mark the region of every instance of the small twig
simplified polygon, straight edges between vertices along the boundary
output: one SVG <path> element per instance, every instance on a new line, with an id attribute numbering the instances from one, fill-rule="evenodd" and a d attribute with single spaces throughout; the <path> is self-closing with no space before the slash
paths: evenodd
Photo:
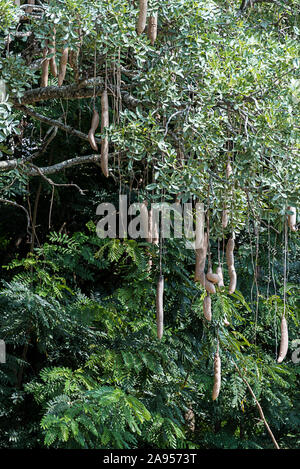
<path id="1" fill-rule="evenodd" d="M 13 201 L 6 199 L 0 198 L 0 203 L 2 203 L 10 205 L 17 207 L 21 209 L 25 212 L 27 220 L 27 232 L 30 237 L 30 243 L 32 234 L 30 230 L 30 217 L 28 212 L 26 208 L 23 206 Z"/>
<path id="2" fill-rule="evenodd" d="M 243 381 L 246 385 L 253 398 L 258 409 L 260 415 L 269 434 L 273 442 L 276 449 L 280 449 L 280 448 L 268 424 L 264 415 L 262 408 L 257 399 L 250 385 L 246 379 L 242 374 L 235 362 L 233 362 L 234 365 L 239 375 Z"/>
<path id="3" fill-rule="evenodd" d="M 56 183 L 45 175 L 40 168 L 32 164 L 29 166 L 31 166 L 37 171 L 40 176 L 44 179 L 53 187 L 74 187 L 79 190 L 79 191 L 81 195 L 85 195 L 86 190 L 82 190 L 78 185 L 73 183 L 69 184 L 66 184 Z"/>

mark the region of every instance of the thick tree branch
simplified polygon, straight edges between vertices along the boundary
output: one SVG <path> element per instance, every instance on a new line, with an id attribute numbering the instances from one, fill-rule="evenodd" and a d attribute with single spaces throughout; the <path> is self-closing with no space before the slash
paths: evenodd
<path id="1" fill-rule="evenodd" d="M 241 6 L 240 7 L 240 11 L 242 12 L 246 10 L 250 7 L 254 6 L 256 4 L 265 3 L 276 4 L 281 6 L 280 3 L 275 0 L 242 0 Z"/>
<path id="2" fill-rule="evenodd" d="M 94 79 L 89 79 L 77 84 L 68 85 L 59 87 L 57 86 L 50 86 L 41 88 L 37 88 L 26 91 L 22 97 L 14 100 L 14 105 L 25 105 L 47 100 L 58 99 L 80 99 L 93 97 L 94 95 L 98 96 L 102 94 L 105 85 L 102 77 L 97 77 Z M 142 102 L 132 96 L 126 91 L 122 90 L 121 93 L 123 102 L 129 107 L 136 107 Z"/>
<path id="3" fill-rule="evenodd" d="M 38 113 L 32 109 L 28 108 L 28 107 L 16 104 L 15 103 L 15 107 L 21 110 L 26 114 L 48 125 L 57 127 L 66 132 L 77 137 L 86 141 L 88 141 L 88 136 L 84 133 L 75 129 L 68 125 L 62 123 L 61 121 L 50 118 Z M 95 137 L 95 141 L 100 144 L 101 144 L 101 139 Z"/>
<path id="4" fill-rule="evenodd" d="M 93 155 L 88 155 L 70 159 L 61 162 L 53 165 L 36 169 L 33 167 L 26 173 L 30 176 L 38 176 L 42 174 L 45 175 L 53 174 L 68 168 L 78 165 L 90 163 L 98 163 L 100 159 L 100 154 L 91 154 Z"/>

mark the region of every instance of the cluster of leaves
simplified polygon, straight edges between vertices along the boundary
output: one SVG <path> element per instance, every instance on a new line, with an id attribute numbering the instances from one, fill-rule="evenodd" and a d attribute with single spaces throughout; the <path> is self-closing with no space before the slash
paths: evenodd
<path id="1" fill-rule="evenodd" d="M 234 361 L 242 369 L 251 384 L 280 443 L 290 448 L 297 444 L 297 369 L 293 363 L 283 366 L 274 364 L 275 341 L 272 323 L 279 324 L 281 307 L 278 303 L 278 316 L 274 318 L 271 307 L 276 298 L 270 297 L 258 326 L 256 346 L 252 341 L 254 322 L 251 309 L 239 291 L 229 298 L 226 292 L 219 292 L 213 302 L 213 322 L 209 325 L 203 323 L 202 303 L 203 291 L 191 281 L 190 265 L 193 261 L 190 251 L 170 240 L 165 259 L 165 335 L 160 343 L 156 337 L 155 316 L 155 288 L 157 253 L 153 252 L 154 265 L 151 273 L 147 268 L 147 252 L 141 243 L 134 241 L 101 240 L 93 234 L 93 226 L 89 224 L 90 234 L 77 233 L 70 237 L 53 232 L 48 243 L 24 260 L 13 262 L 10 267 L 20 270 L 0 293 L 1 329 L 9 350 L 7 365 L 1 365 L 2 400 L 6 414 L 2 419 L 0 439 L 2 447 L 52 446 L 56 448 L 129 448 L 144 447 L 167 448 L 206 448 L 211 447 L 234 448 L 253 448 L 272 447 L 260 420 L 254 425 L 257 410 L 243 382 L 234 369 Z M 222 363 L 222 390 L 217 404 L 212 403 L 213 365 L 217 328 L 220 342 Z M 99 286 L 96 271 L 106 277 L 108 271 L 113 271 L 119 282 L 109 282 L 109 289 Z M 190 407 L 194 411 L 196 430 L 192 432 L 184 417 Z M 297 328 L 293 326 L 293 300 L 290 304 L 290 339 L 297 338 Z M 79 291 L 78 285 L 94 287 L 88 297 Z M 36 418 L 30 418 L 26 410 L 29 402 Z M 230 328 L 223 327 L 225 314 L 230 323 Z M 19 416 L 16 423 L 10 417 L 15 414 Z"/>

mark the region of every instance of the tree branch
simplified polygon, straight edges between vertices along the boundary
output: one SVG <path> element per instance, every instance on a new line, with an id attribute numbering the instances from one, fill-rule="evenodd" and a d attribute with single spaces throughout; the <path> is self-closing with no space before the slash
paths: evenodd
<path id="1" fill-rule="evenodd" d="M 61 121 L 50 118 L 38 113 L 32 109 L 29 108 L 25 106 L 17 104 L 15 104 L 15 107 L 19 109 L 26 114 L 48 125 L 57 127 L 66 132 L 77 137 L 86 141 L 88 141 L 88 135 L 87 135 L 80 131 L 75 129 L 68 125 L 62 123 Z M 101 139 L 95 137 L 95 141 L 100 144 L 101 144 Z"/>
<path id="2" fill-rule="evenodd" d="M 268 3 L 280 5 L 280 3 L 275 0 L 242 0 L 242 1 L 241 5 L 239 9 L 241 12 L 245 11 L 250 7 L 254 6 L 255 4 L 264 3 Z"/>
<path id="3" fill-rule="evenodd" d="M 94 79 L 89 79 L 85 80 L 80 83 L 58 87 L 59 86 L 51 86 L 33 89 L 26 91 L 22 97 L 18 98 L 13 98 L 14 103 L 16 106 L 21 105 L 31 104 L 42 101 L 56 99 L 80 99 L 92 97 L 95 95 L 97 96 L 101 95 L 105 87 L 104 79 L 101 77 L 97 77 Z M 121 93 L 124 103 L 129 107 L 136 107 L 140 104 L 142 104 L 141 101 L 131 96 L 128 92 L 123 90 Z"/>
<path id="4" fill-rule="evenodd" d="M 98 163 L 100 159 L 100 155 L 96 154 L 91 154 L 93 155 L 88 155 L 74 158 L 67 160 L 61 162 L 50 166 L 45 167 L 41 167 L 37 169 L 35 167 L 31 167 L 27 173 L 30 176 L 38 176 L 42 174 L 45 175 L 53 174 L 68 168 L 78 165 L 90 163 Z"/>
<path id="5" fill-rule="evenodd" d="M 25 212 L 27 220 L 27 233 L 28 233 L 30 237 L 30 241 L 28 242 L 31 242 L 31 238 L 32 234 L 30 231 L 30 217 L 28 212 L 25 207 L 13 201 L 6 199 L 0 198 L 0 203 L 1 203 L 14 206 L 15 207 L 17 207 L 21 209 Z"/>

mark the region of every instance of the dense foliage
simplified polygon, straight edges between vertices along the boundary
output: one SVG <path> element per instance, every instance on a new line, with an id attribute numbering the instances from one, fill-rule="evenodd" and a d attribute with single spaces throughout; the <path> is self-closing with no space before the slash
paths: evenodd
<path id="1" fill-rule="evenodd" d="M 299 234 L 287 227 L 288 206 L 299 207 L 300 0 L 249 1 L 199 0 L 148 1 L 148 16 L 158 14 L 158 36 L 153 45 L 145 32 L 137 35 L 138 0 L 58 0 L 38 1 L 31 12 L 23 2 L 0 0 L 0 254 L 1 258 L 0 335 L 7 347 L 7 363 L 0 363 L 0 448 L 273 448 L 273 444 L 246 383 L 255 394 L 280 448 L 299 447 L 300 400 L 299 391 Z M 225 288 L 212 295 L 212 322 L 203 319 L 204 288 L 194 281 L 195 252 L 186 245 L 185 239 L 166 239 L 160 247 L 140 239 L 100 239 L 96 233 L 96 206 L 101 202 L 112 202 L 117 208 L 119 194 L 127 195 L 129 201 L 204 202 L 213 266 L 224 261 L 224 245 L 234 231 L 236 237 L 235 264 L 238 281 L 236 292 L 228 294 L 229 276 L 224 267 Z M 101 174 L 100 155 L 91 149 L 88 138 L 94 106 L 101 112 L 101 95 L 106 88 L 109 96 L 109 127 L 95 132 L 99 148 L 104 137 L 109 139 L 109 178 Z M 51 73 L 47 87 L 40 87 L 43 53 L 53 40 L 54 28 L 57 65 L 66 46 L 72 55 L 62 87 Z M 164 302 L 165 328 L 162 340 L 156 338 L 156 287 L 161 265 L 165 281 Z M 280 323 L 283 311 L 289 322 L 289 353 L 281 365 L 277 361 L 280 339 Z M 212 402 L 213 362 L 218 342 L 222 366 L 221 394 Z M 224 207 L 229 211 L 228 227 L 221 227 Z M 230 161 L 232 174 L 226 176 L 226 167 Z"/>

